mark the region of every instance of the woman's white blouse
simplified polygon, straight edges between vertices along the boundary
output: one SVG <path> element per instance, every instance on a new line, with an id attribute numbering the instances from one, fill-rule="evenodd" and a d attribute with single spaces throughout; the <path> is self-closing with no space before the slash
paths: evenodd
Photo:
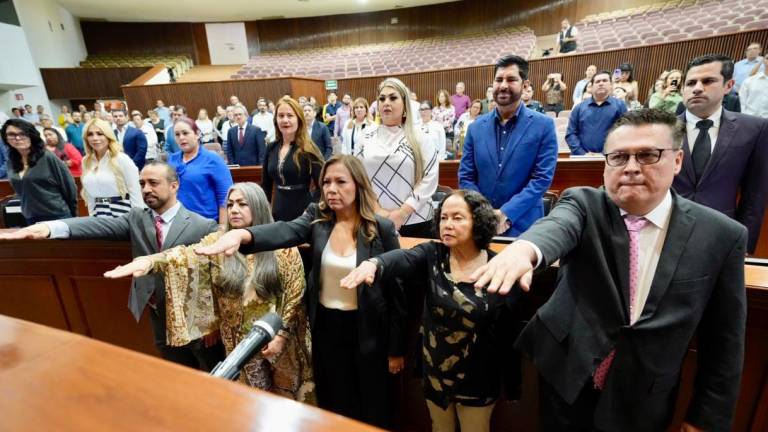
<path id="1" fill-rule="evenodd" d="M 83 166 L 83 173 L 81 176 L 81 183 L 86 193 L 86 203 L 88 208 L 89 214 L 93 213 L 95 206 L 95 198 L 106 198 L 119 196 L 115 175 L 109 165 L 109 156 L 106 155 L 97 162 L 94 169 L 87 170 Z M 138 169 L 130 157 L 123 153 L 117 154 L 117 164 L 122 171 L 125 181 L 126 188 L 130 198 L 131 207 L 145 207 L 142 197 L 141 190 L 139 183 L 139 174 Z"/>
<path id="2" fill-rule="evenodd" d="M 397 209 L 405 203 L 416 210 L 405 221 L 405 226 L 432 220 L 433 213 L 432 196 L 437 189 L 439 172 L 438 150 L 432 141 L 426 137 L 419 129 L 415 128 L 421 146 L 424 171 L 421 181 L 414 185 L 414 155 L 408 143 L 402 126 L 393 127 L 381 125 L 375 131 L 365 132 L 356 148 L 355 154 L 363 163 L 381 207 L 388 210 Z"/>

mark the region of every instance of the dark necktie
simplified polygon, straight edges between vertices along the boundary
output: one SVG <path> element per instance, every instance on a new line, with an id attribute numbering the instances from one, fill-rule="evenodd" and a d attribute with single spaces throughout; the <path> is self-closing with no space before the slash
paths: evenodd
<path id="1" fill-rule="evenodd" d="M 696 128 L 700 130 L 695 141 L 691 155 L 697 182 L 699 181 L 705 169 L 712 152 L 712 143 L 708 131 L 713 125 L 713 121 L 708 119 L 699 121 L 696 124 Z"/>
<path id="2" fill-rule="evenodd" d="M 245 128 L 241 127 L 239 129 L 239 144 L 242 146 L 244 142 L 244 129 Z"/>

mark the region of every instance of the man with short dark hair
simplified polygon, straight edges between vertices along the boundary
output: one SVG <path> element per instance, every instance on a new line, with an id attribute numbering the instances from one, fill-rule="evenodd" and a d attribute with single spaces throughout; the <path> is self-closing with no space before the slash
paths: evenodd
<path id="1" fill-rule="evenodd" d="M 342 132 L 349 120 L 352 116 L 352 99 L 349 94 L 345 93 L 342 98 L 341 103 L 339 107 L 336 112 L 335 125 L 333 131 L 333 136 L 337 137 L 341 142 L 342 138 Z"/>
<path id="2" fill-rule="evenodd" d="M 492 110 L 493 109 L 489 109 L 489 105 L 493 103 L 493 86 L 491 85 L 486 88 L 486 96 L 485 98 L 481 100 L 481 113 L 484 114 Z"/>
<path id="3" fill-rule="evenodd" d="M 170 125 L 172 123 L 171 114 L 170 110 L 165 106 L 163 101 L 158 99 L 156 102 L 156 106 L 154 110 L 158 115 L 158 117 L 162 119 L 166 125 Z"/>
<path id="4" fill-rule="evenodd" d="M 267 99 L 263 98 L 259 98 L 257 101 L 257 111 L 252 115 L 251 124 L 265 132 L 266 136 L 265 141 L 267 145 L 276 139 L 276 133 L 274 121 L 274 115 L 268 111 Z"/>
<path id="5" fill-rule="evenodd" d="M 189 211 L 177 199 L 179 180 L 175 170 L 165 163 L 157 161 L 148 164 L 141 170 L 140 181 L 144 201 L 148 208 L 135 208 L 117 219 L 82 217 L 39 223 L 10 234 L 0 235 L 0 239 L 41 239 L 46 238 L 101 239 L 116 241 L 130 240 L 134 257 L 149 255 L 181 245 L 189 245 L 199 242 L 204 236 L 218 229 L 217 223 Z M 138 322 L 148 305 L 155 345 L 164 359 L 209 372 L 224 356 L 224 351 L 216 332 L 181 347 L 173 347 L 166 344 L 165 301 L 165 287 L 162 273 L 156 273 L 133 279 L 127 307 Z"/>
<path id="6" fill-rule="evenodd" d="M 602 153 L 608 131 L 613 125 L 617 119 L 627 112 L 627 107 L 625 103 L 613 97 L 612 92 L 611 72 L 604 70 L 593 75 L 591 80 L 592 86 L 592 97 L 575 106 L 570 115 L 566 139 L 572 155 L 583 155 L 589 153 Z"/>
<path id="7" fill-rule="evenodd" d="M 591 83 L 593 77 L 597 71 L 597 67 L 594 65 L 589 65 L 585 71 L 585 77 L 576 83 L 574 87 L 572 96 L 573 106 L 575 106 L 582 102 L 584 93 L 589 83 Z"/>
<path id="8" fill-rule="evenodd" d="M 84 154 L 83 132 L 84 126 L 81 122 L 82 118 L 82 114 L 78 111 L 74 111 L 72 114 L 72 123 L 68 124 L 65 129 L 67 139 L 72 145 L 76 147 L 81 154 Z"/>
<path id="9" fill-rule="evenodd" d="M 188 115 L 185 107 L 181 105 L 176 105 L 171 112 L 171 122 L 167 125 L 165 135 L 165 140 L 164 149 L 165 153 L 169 155 L 177 152 L 181 150 L 175 140 L 174 125 L 177 120 Z"/>
<path id="10" fill-rule="evenodd" d="M 322 120 L 326 125 L 330 134 L 333 134 L 336 122 L 336 118 L 337 110 L 341 107 L 341 103 L 337 99 L 337 95 L 332 92 L 328 96 L 328 103 L 323 107 L 322 112 Z"/>
<path id="11" fill-rule="evenodd" d="M 146 158 L 148 143 L 144 134 L 141 130 L 129 125 L 130 123 L 126 109 L 116 109 L 111 111 L 116 127 L 114 131 L 117 139 L 121 144 L 124 152 L 130 157 L 139 170 L 143 168 Z"/>
<path id="12" fill-rule="evenodd" d="M 561 54 L 572 52 L 577 49 L 577 38 L 578 32 L 576 28 L 570 24 L 569 20 L 566 18 L 561 21 L 561 31 L 557 35 L 556 41 L 557 45 L 556 50 Z"/>
<path id="13" fill-rule="evenodd" d="M 719 54 L 709 54 L 692 59 L 687 66 L 683 89 L 683 98 L 687 111 L 678 118 L 686 123 L 687 131 L 683 146 L 684 156 L 681 173 L 675 177 L 674 188 L 682 196 L 717 210 L 738 221 L 748 228 L 749 236 L 747 251 L 751 254 L 755 251 L 762 224 L 768 190 L 768 120 L 724 110 L 722 106 L 723 97 L 731 91 L 733 84 L 733 62 L 729 57 Z"/>
<path id="14" fill-rule="evenodd" d="M 515 236 L 524 231 L 538 219 L 542 217 L 544 212 L 542 198 L 552 181 L 556 165 L 558 148 L 553 120 L 544 115 L 526 108 L 521 99 L 523 88 L 531 86 L 528 80 L 528 62 L 519 56 L 507 55 L 496 61 L 494 83 L 494 100 L 497 106 L 492 113 L 478 117 L 469 127 L 465 137 L 464 146 L 458 173 L 460 188 L 478 191 L 490 201 L 499 217 L 498 233 L 508 236 Z"/>
<path id="15" fill-rule="evenodd" d="M 242 166 L 250 166 L 261 165 L 266 152 L 266 148 L 265 139 L 266 133 L 259 128 L 248 123 L 247 112 L 244 107 L 237 105 L 234 109 L 234 119 L 236 124 L 228 130 L 227 145 L 225 152 L 229 164 L 236 164 Z"/>
<path id="16" fill-rule="evenodd" d="M 457 82 L 455 89 L 455 94 L 451 95 L 450 99 L 455 111 L 455 118 L 457 119 L 465 112 L 470 108 L 471 104 L 471 98 L 465 94 L 465 86 L 464 82 Z"/>
<path id="17" fill-rule="evenodd" d="M 313 142 L 319 149 L 325 159 L 326 160 L 330 159 L 333 153 L 333 149 L 330 134 L 323 124 L 316 120 L 316 110 L 315 105 L 311 103 L 308 103 L 303 106 L 303 111 L 307 129 Z"/>
<path id="18" fill-rule="evenodd" d="M 540 373 L 539 402 L 541 431 L 603 431 L 652 432 L 668 430 L 674 416 L 683 362 L 693 337 L 697 336 L 696 374 L 693 392 L 682 425 L 673 425 L 682 432 L 730 430 L 741 381 L 747 311 L 744 272 L 747 233 L 743 226 L 715 211 L 681 197 L 669 187 L 684 163 L 681 142 L 684 131 L 674 115 L 663 111 L 644 109 L 626 113 L 608 134 L 605 146 L 604 188 L 578 187 L 565 191 L 552 211 L 472 275 L 476 287 L 505 295 L 516 282 L 527 292 L 534 268 L 546 268 L 559 260 L 559 276 L 555 291 L 524 328 L 515 345 L 530 357 Z"/>

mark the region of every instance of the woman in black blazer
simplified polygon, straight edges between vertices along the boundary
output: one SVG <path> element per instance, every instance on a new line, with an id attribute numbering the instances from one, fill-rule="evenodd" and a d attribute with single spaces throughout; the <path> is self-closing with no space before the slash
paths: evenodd
<path id="1" fill-rule="evenodd" d="M 364 169 L 359 160 L 349 155 L 335 155 L 325 165 L 321 173 L 322 191 L 319 204 L 311 204 L 301 217 L 289 222 L 280 222 L 230 231 L 211 246 L 199 248 L 196 253 L 208 255 L 222 253 L 231 254 L 238 250 L 245 254 L 284 248 L 309 243 L 312 250 L 312 267 L 305 296 L 312 334 L 313 359 L 319 407 L 381 427 L 388 427 L 391 422 L 387 373 L 399 373 L 403 367 L 404 338 L 402 320 L 405 313 L 402 291 L 396 282 L 384 287 L 361 284 L 355 291 L 345 291 L 340 286 L 339 280 L 362 262 L 384 252 L 400 248 L 393 223 L 374 214 L 376 200 Z"/>

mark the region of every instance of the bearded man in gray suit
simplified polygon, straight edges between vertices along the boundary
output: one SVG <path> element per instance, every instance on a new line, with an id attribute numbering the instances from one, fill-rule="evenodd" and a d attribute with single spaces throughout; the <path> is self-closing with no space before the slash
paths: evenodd
<path id="1" fill-rule="evenodd" d="M 560 273 L 555 291 L 520 334 L 515 346 L 530 356 L 540 373 L 540 427 L 547 431 L 667 431 L 674 414 L 682 364 L 692 338 L 697 334 L 697 365 L 693 393 L 680 431 L 730 430 L 742 372 L 746 318 L 746 294 L 744 274 L 747 228 L 717 211 L 685 199 L 669 188 L 683 163 L 682 141 L 685 129 L 673 115 L 656 109 L 626 112 L 609 133 L 605 147 L 604 188 L 575 188 L 565 191 L 555 208 L 473 275 L 477 287 L 487 286 L 489 292 L 507 293 L 515 282 L 527 291 L 534 268 L 546 268 L 559 259 Z"/>
<path id="2" fill-rule="evenodd" d="M 40 239 L 47 238 L 100 239 L 122 241 L 131 240 L 133 257 L 149 255 L 180 245 L 190 245 L 198 242 L 206 235 L 218 229 L 216 222 L 188 211 L 176 198 L 179 180 L 175 170 L 164 162 L 156 161 L 148 164 L 141 170 L 140 181 L 144 201 L 148 208 L 132 208 L 130 212 L 118 218 L 82 217 L 39 223 L 10 234 L 0 235 L 0 239 Z M 208 372 L 226 355 L 217 333 L 193 341 L 182 347 L 174 347 L 166 345 L 165 288 L 162 273 L 134 278 L 129 298 L 128 307 L 137 322 L 148 305 L 151 309 L 149 314 L 153 330 L 155 345 L 164 359 Z"/>

